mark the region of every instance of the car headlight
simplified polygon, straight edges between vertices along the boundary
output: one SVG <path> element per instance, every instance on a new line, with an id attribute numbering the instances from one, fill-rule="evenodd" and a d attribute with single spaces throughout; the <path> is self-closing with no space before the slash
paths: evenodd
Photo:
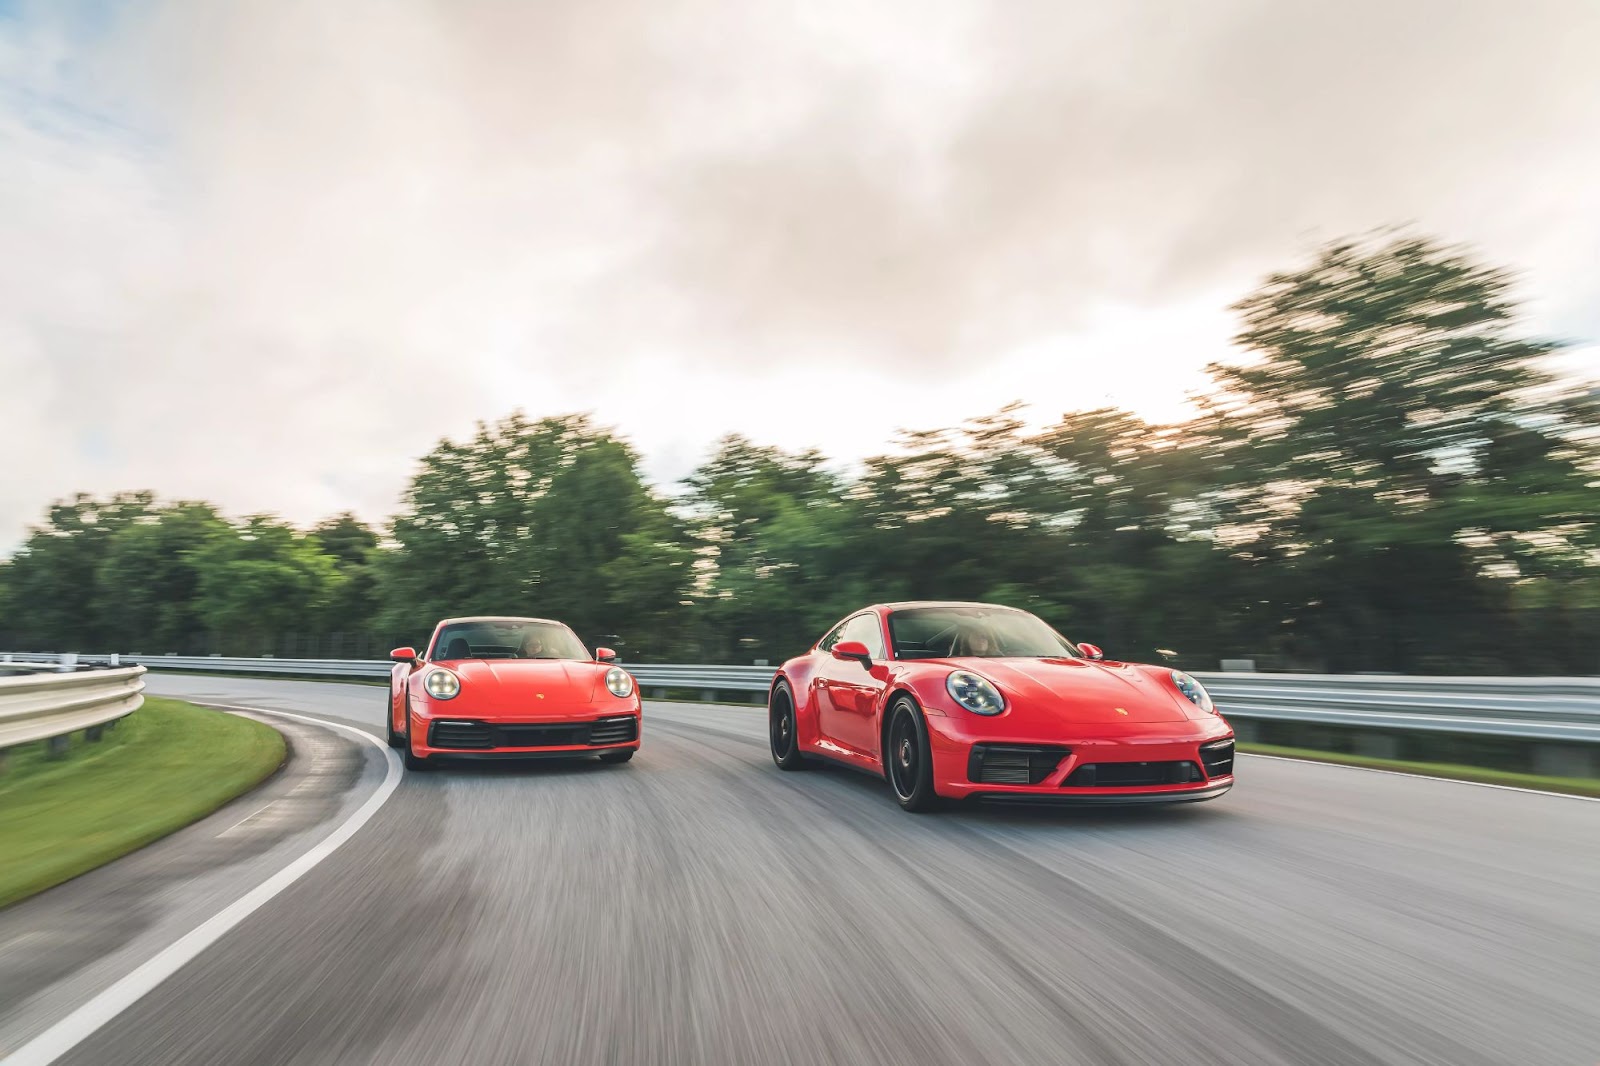
<path id="1" fill-rule="evenodd" d="M 435 669 L 428 674 L 424 681 L 424 688 L 431 697 L 441 700 L 453 699 L 459 692 L 461 687 L 459 679 L 451 671 L 440 669 Z"/>
<path id="2" fill-rule="evenodd" d="M 1005 702 L 997 688 L 985 678 L 967 671 L 954 671 L 947 677 L 947 690 L 956 703 L 968 710 L 981 715 L 991 716 L 1001 713 L 1005 707 Z"/>
<path id="3" fill-rule="evenodd" d="M 615 697 L 626 697 L 632 695 L 634 688 L 632 677 L 620 667 L 612 667 L 605 676 L 605 684 L 607 688 Z"/>
<path id="4" fill-rule="evenodd" d="M 1180 671 L 1172 671 L 1170 676 L 1174 684 L 1182 694 L 1198 707 L 1207 712 L 1215 713 L 1214 704 L 1209 694 L 1199 682 L 1189 675 Z"/>

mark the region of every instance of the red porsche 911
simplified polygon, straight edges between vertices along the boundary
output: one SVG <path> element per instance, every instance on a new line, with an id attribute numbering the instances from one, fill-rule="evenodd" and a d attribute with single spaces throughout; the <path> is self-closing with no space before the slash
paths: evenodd
<path id="1" fill-rule="evenodd" d="M 440 621 L 425 654 L 408 647 L 393 650 L 387 733 L 389 746 L 404 749 L 407 769 L 430 769 L 442 756 L 484 759 L 516 759 L 597 755 L 603 762 L 626 763 L 640 746 L 641 700 L 632 676 L 615 664 L 615 652 L 598 647 L 593 656 L 570 628 L 559 622 L 533 618 L 470 617 Z"/>
<path id="2" fill-rule="evenodd" d="M 812 756 L 835 760 L 885 776 L 902 808 L 927 811 L 942 798 L 1105 804 L 1181 802 L 1213 799 L 1233 787 L 1234 734 L 1198 681 L 1182 672 L 1158 666 L 1106 661 L 1094 645 L 1070 643 L 1032 613 L 989 604 L 916 602 L 871 606 L 838 623 L 810 652 L 782 664 L 768 697 L 772 757 L 782 770 L 800 770 Z"/>

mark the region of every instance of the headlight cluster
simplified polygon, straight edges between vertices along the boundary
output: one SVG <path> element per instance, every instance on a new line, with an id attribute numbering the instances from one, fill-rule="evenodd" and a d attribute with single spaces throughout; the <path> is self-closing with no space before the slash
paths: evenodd
<path id="1" fill-rule="evenodd" d="M 1180 671 L 1171 671 L 1171 678 L 1174 684 L 1183 695 L 1203 710 L 1215 714 L 1214 704 L 1209 694 L 1199 682 L 1189 675 Z"/>
<path id="2" fill-rule="evenodd" d="M 979 675 L 965 671 L 954 671 L 947 677 L 947 690 L 952 698 L 962 707 L 974 713 L 988 716 L 997 715 L 1005 709 L 1004 699 L 993 684 Z"/>
<path id="3" fill-rule="evenodd" d="M 615 696 L 620 698 L 632 695 L 634 688 L 632 677 L 620 667 L 612 667 L 605 676 L 605 686 Z"/>
<path id="4" fill-rule="evenodd" d="M 424 680 L 424 687 L 430 696 L 436 699 L 445 700 L 454 698 L 459 692 L 461 687 L 459 679 L 452 672 L 442 669 L 433 669 Z"/>

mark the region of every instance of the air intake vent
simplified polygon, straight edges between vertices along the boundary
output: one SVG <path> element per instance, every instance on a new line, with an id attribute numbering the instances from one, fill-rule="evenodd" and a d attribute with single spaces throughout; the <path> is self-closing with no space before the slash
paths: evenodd
<path id="1" fill-rule="evenodd" d="M 637 717 L 629 715 L 598 720 L 593 723 L 588 742 L 593 745 L 628 743 L 638 738 Z"/>
<path id="2" fill-rule="evenodd" d="M 469 749 L 487 749 L 496 746 L 493 732 L 485 723 L 472 721 L 435 721 L 431 727 L 429 740 L 430 746 L 438 748 Z"/>
<path id="3" fill-rule="evenodd" d="M 1031 746 L 980 744 L 973 747 L 969 760 L 969 779 L 977 783 L 995 784 L 1037 785 L 1050 775 L 1070 752 L 1070 748 L 1053 746 Z"/>
<path id="4" fill-rule="evenodd" d="M 1164 761 L 1160 762 L 1125 762 L 1089 764 L 1076 768 L 1064 783 L 1064 787 L 1081 788 L 1104 787 L 1138 787 L 1197 782 L 1203 779 L 1200 766 L 1190 761 Z"/>
<path id="5" fill-rule="evenodd" d="M 1212 777 L 1225 776 L 1233 773 L 1235 743 L 1233 738 L 1200 745 L 1200 754 L 1208 776 Z"/>

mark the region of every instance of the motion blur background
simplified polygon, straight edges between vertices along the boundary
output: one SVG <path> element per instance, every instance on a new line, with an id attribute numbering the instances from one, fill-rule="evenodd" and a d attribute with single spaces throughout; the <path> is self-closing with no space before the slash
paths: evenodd
<path id="1" fill-rule="evenodd" d="M 634 661 L 778 662 L 861 602 L 921 597 L 991 599 L 1024 607 L 1116 656 L 1205 668 L 1239 657 L 1264 670 L 1573 675 L 1600 673 L 1600 264 L 1598 7 L 1591 3 L 1121 4 L 767 4 L 17 3 L 4 0 L 0 24 L 0 444 L 0 648 L 360 657 L 421 640 L 437 616 L 481 611 L 554 615 Z"/>

